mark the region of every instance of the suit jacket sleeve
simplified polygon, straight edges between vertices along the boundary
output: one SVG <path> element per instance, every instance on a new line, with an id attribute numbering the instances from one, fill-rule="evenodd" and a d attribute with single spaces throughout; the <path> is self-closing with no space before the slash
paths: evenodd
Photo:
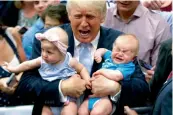
<path id="1" fill-rule="evenodd" d="M 172 70 L 172 52 L 171 54 L 172 50 L 172 39 L 169 39 L 162 43 L 159 51 L 158 58 L 156 65 L 156 68 L 155 73 L 152 79 L 151 80 L 150 84 L 151 94 L 151 100 L 153 100 L 154 101 L 157 95 L 157 94 L 165 81 L 166 81 L 167 77 Z"/>

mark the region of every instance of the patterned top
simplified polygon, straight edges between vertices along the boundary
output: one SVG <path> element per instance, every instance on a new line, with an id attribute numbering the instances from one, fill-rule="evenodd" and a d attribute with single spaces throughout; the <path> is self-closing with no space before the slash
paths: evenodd
<path id="1" fill-rule="evenodd" d="M 34 15 L 32 18 L 28 18 L 24 16 L 24 14 L 22 10 L 20 10 L 19 15 L 18 25 L 23 27 L 23 26 L 27 27 L 31 27 L 37 20 L 38 19 L 38 15 Z"/>
<path id="2" fill-rule="evenodd" d="M 132 75 L 135 69 L 135 66 L 133 62 L 132 61 L 128 63 L 120 64 L 118 64 L 114 63 L 111 57 L 112 52 L 108 50 L 104 55 L 103 58 L 105 60 L 103 64 L 102 63 L 102 68 L 104 68 L 114 70 L 119 70 L 123 75 L 123 79 L 126 80 L 130 80 L 131 73 Z"/>
<path id="3" fill-rule="evenodd" d="M 77 73 L 74 68 L 70 67 L 69 62 L 72 57 L 70 53 L 67 52 L 64 62 L 63 62 L 59 64 L 50 64 L 46 63 L 42 58 L 41 67 L 39 68 L 39 72 L 41 76 L 44 80 L 51 81 L 58 79 L 66 79 L 68 78 L 76 73 Z"/>

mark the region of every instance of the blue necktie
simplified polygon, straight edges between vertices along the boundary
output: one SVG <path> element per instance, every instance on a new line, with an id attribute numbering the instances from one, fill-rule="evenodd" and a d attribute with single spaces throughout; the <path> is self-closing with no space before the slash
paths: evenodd
<path id="1" fill-rule="evenodd" d="M 83 64 L 87 69 L 89 73 L 91 72 L 92 64 L 92 60 L 91 51 L 88 49 L 91 48 L 92 44 L 91 43 L 87 44 L 86 43 L 82 43 L 80 44 L 79 57 L 79 62 Z"/>

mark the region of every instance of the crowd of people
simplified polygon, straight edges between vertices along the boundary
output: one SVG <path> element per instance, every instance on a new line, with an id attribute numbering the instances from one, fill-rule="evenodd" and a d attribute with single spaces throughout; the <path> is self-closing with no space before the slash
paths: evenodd
<path id="1" fill-rule="evenodd" d="M 138 115 L 131 107 L 137 107 L 146 106 L 148 100 L 153 107 L 151 115 L 171 115 L 172 111 L 172 13 L 172 0 L 164 1 L 160 0 L 154 1 L 150 1 L 138 0 L 134 1 L 114 0 L 66 0 L 62 1 L 56 0 L 47 0 L 27 1 L 0 1 L 0 33 L 0 48 L 1 52 L 0 57 L 0 103 L 1 107 L 6 106 L 33 105 L 32 115 L 51 115 L 55 114 L 68 115 L 110 115 L 112 114 L 121 115 L 125 114 L 130 115 Z"/>

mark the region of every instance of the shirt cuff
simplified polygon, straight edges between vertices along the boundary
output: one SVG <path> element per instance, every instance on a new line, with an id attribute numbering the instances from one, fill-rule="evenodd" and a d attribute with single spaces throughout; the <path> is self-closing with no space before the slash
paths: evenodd
<path id="1" fill-rule="evenodd" d="M 113 102 L 117 103 L 118 99 L 119 100 L 121 92 L 121 90 L 118 90 L 120 91 L 113 96 L 110 96 L 110 98 Z"/>
<path id="2" fill-rule="evenodd" d="M 61 90 L 61 86 L 62 80 L 59 82 L 59 88 L 60 100 L 62 102 L 66 102 L 67 100 L 67 96 L 64 96 Z"/>

